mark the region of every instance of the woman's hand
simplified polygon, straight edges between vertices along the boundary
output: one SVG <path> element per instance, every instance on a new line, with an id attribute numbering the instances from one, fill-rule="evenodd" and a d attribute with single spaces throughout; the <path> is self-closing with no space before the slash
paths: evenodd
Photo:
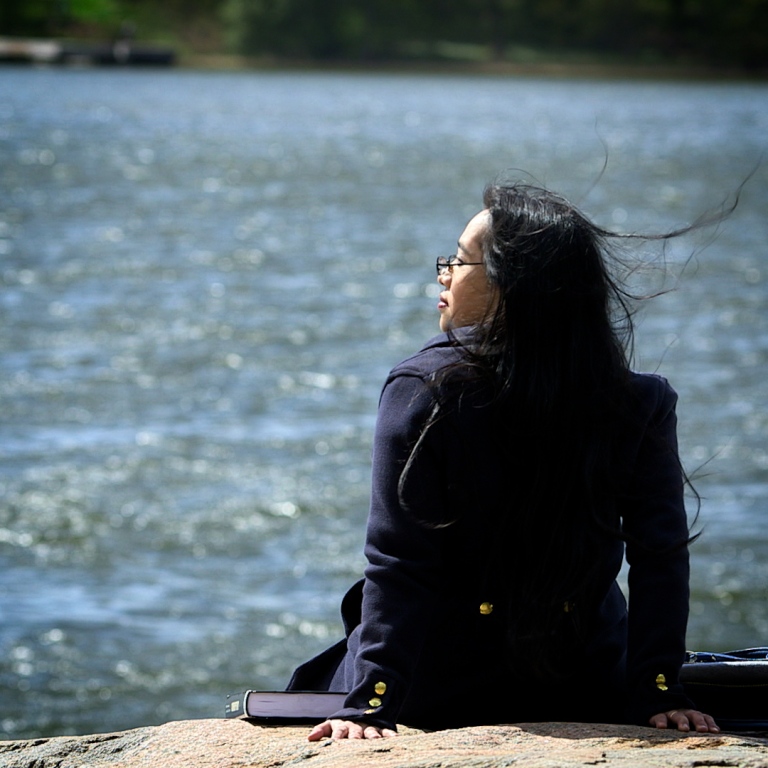
<path id="1" fill-rule="evenodd" d="M 324 722 L 314 727 L 308 737 L 308 741 L 317 741 L 329 737 L 336 740 L 341 739 L 374 739 L 398 736 L 397 731 L 385 728 L 381 728 L 363 723 L 337 719 L 333 719 Z"/>
<path id="2" fill-rule="evenodd" d="M 693 728 L 697 732 L 704 733 L 708 732 L 715 733 L 719 733 L 720 729 L 717 725 L 712 717 L 699 711 L 691 709 L 681 709 L 679 710 L 671 710 L 657 714 L 651 717 L 649 721 L 650 725 L 660 729 L 665 729 L 669 726 L 676 727 L 678 731 L 687 732 Z"/>

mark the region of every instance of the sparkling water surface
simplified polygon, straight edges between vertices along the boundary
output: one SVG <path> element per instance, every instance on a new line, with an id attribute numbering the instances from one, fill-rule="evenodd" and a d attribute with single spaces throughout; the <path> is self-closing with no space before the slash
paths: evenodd
<path id="1" fill-rule="evenodd" d="M 293 667 L 340 636 L 339 598 L 361 571 L 371 437 L 379 391 L 388 369 L 436 332 L 434 258 L 450 252 L 489 179 L 523 172 L 577 200 L 600 224 L 627 231 L 660 231 L 688 223 L 732 194 L 759 162 L 768 134 L 768 88 L 764 84 L 600 81 L 422 75 L 26 69 L 0 68 L 0 397 L 0 735 L 7 738 L 117 730 L 174 719 L 220 716 L 226 694 L 247 687 L 283 687 Z M 703 536 L 694 546 L 689 648 L 714 650 L 768 643 L 768 255 L 768 172 L 763 164 L 746 184 L 737 212 L 718 229 L 673 242 L 664 255 L 672 283 L 693 252 L 676 289 L 645 306 L 637 333 L 637 367 L 666 374 L 678 391 L 681 449 L 688 469 L 698 471 Z"/>

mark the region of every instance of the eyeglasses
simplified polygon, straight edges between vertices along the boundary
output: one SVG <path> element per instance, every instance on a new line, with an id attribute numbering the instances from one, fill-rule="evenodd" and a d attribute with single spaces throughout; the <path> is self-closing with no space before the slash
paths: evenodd
<path id="1" fill-rule="evenodd" d="M 465 262 L 455 255 L 447 257 L 438 257 L 436 261 L 436 267 L 437 275 L 439 276 L 447 274 L 452 274 L 454 267 L 469 265 L 482 265 L 484 262 Z"/>

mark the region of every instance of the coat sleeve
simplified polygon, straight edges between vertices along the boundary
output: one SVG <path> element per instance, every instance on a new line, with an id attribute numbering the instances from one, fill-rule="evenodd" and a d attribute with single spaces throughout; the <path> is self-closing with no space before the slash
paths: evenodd
<path id="1" fill-rule="evenodd" d="M 439 440 L 423 439 L 418 451 L 419 500 L 430 499 L 429 506 L 434 508 L 403 509 L 398 489 L 401 473 L 432 411 L 434 401 L 428 386 L 416 375 L 395 375 L 388 380 L 381 397 L 374 440 L 371 502 L 365 549 L 367 560 L 363 598 L 359 648 L 354 661 L 354 682 L 342 710 L 334 714 L 334 718 L 363 721 L 381 727 L 394 728 L 421 653 L 438 597 L 441 554 L 439 529 L 419 523 L 440 512 L 441 498 Z"/>
<path id="2" fill-rule="evenodd" d="M 685 638 L 689 606 L 689 567 L 687 543 L 689 534 L 683 496 L 683 476 L 677 450 L 675 405 L 678 396 L 664 380 L 656 377 L 656 405 L 639 446 L 631 481 L 629 485 L 630 499 L 623 516 L 623 529 L 627 536 L 626 556 L 629 567 L 629 612 L 627 652 L 628 714 L 631 721 L 646 725 L 652 715 L 673 709 L 693 707 L 692 703 L 684 694 L 678 678 L 685 653 Z"/>

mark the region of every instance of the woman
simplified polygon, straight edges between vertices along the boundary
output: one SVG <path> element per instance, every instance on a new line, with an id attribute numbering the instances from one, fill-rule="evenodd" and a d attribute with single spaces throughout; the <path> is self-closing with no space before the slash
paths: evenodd
<path id="1" fill-rule="evenodd" d="M 566 200 L 543 189 L 521 184 L 486 188 L 483 209 L 466 225 L 455 256 L 438 260 L 440 335 L 390 373 L 382 393 L 374 443 L 372 495 L 365 551 L 368 561 L 364 580 L 350 590 L 341 608 L 348 638 L 297 669 L 288 688 L 348 691 L 344 708 L 310 732 L 309 739 L 396 736 L 396 722 L 432 729 L 480 724 L 542 720 L 626 722 L 717 732 L 713 718 L 696 710 L 678 683 L 688 611 L 688 531 L 683 501 L 683 475 L 676 450 L 675 391 L 660 377 L 629 372 L 631 321 L 626 296 L 606 267 L 608 232 L 592 224 Z M 629 564 L 630 612 L 615 581 L 625 552 Z"/>

